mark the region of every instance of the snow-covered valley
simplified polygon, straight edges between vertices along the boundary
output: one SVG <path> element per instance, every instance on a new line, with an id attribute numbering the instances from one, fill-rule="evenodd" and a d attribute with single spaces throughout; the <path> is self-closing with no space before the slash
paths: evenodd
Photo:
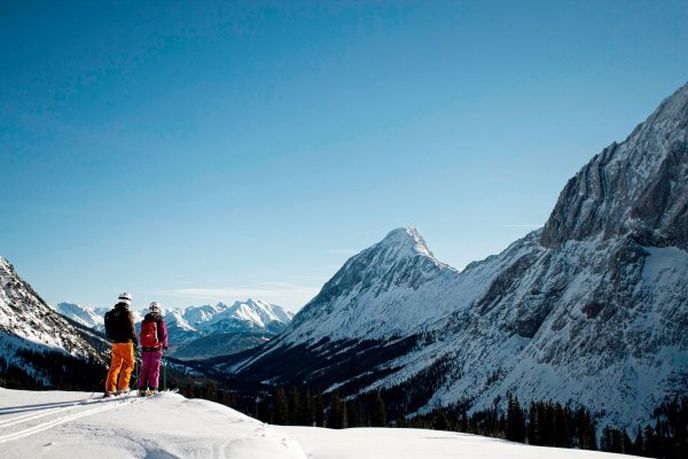
<path id="1" fill-rule="evenodd" d="M 164 393 L 149 399 L 135 397 L 108 399 L 99 398 L 100 394 L 60 391 L 33 392 L 0 388 L 0 450 L 3 458 L 10 459 L 45 457 L 93 458 L 106 459 L 135 458 L 159 459 L 174 458 L 293 459 L 433 459 L 446 458 L 491 459 L 511 458 L 532 459 L 567 458 L 574 459 L 599 459 L 629 456 L 589 451 L 539 447 L 462 433 L 416 429 L 364 428 L 337 430 L 307 427 L 288 427 L 265 424 L 225 406 L 200 399 L 187 399 L 178 394 Z"/>

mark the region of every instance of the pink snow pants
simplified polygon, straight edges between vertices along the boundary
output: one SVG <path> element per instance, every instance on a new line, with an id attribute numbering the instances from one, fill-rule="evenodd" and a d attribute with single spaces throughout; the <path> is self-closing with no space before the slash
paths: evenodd
<path id="1" fill-rule="evenodd" d="M 161 363 L 163 353 L 161 349 L 156 351 L 142 351 L 142 364 L 141 371 L 138 382 L 138 386 L 139 390 L 144 390 L 147 388 L 158 389 Z"/>

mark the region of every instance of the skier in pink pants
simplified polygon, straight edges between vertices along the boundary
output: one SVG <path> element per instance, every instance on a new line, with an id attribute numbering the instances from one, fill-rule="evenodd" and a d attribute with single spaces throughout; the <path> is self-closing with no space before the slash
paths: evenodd
<path id="1" fill-rule="evenodd" d="M 166 323 L 161 313 L 161 308 L 159 302 L 152 302 L 149 307 L 149 312 L 145 317 L 141 325 L 140 343 L 142 350 L 142 364 L 141 371 L 138 382 L 139 395 L 143 396 L 152 393 L 158 393 L 160 370 L 163 353 L 168 348 L 168 339 Z"/>

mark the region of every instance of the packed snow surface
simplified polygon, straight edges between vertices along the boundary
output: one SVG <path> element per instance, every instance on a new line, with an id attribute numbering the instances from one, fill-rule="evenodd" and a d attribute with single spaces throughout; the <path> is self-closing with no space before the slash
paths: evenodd
<path id="1" fill-rule="evenodd" d="M 610 458 L 624 456 L 605 453 L 536 447 L 467 434 L 415 429 L 363 428 L 342 430 L 302 427 L 284 427 L 265 424 L 222 405 L 198 399 L 187 399 L 177 394 L 167 393 L 148 399 L 134 397 L 107 399 L 97 398 L 100 394 L 56 391 L 40 392 L 0 389 L 0 449 L 4 459 L 35 457 L 107 459 L 132 458 L 157 458 L 312 459 L 350 459 L 373 458 L 386 459 L 481 458 L 488 459 L 505 458 Z"/>

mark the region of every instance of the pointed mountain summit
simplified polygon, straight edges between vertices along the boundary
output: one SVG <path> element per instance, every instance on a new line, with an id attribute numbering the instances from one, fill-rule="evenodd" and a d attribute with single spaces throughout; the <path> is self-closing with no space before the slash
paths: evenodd
<path id="1" fill-rule="evenodd" d="M 369 338 L 406 334 L 409 329 L 420 326 L 436 316 L 451 310 L 451 305 L 438 294 L 456 280 L 458 271 L 436 260 L 419 232 L 413 227 L 394 229 L 380 242 L 350 258 L 338 272 L 324 285 L 319 294 L 296 315 L 286 333 L 286 339 L 300 339 L 304 337 L 314 341 L 323 337 L 358 338 Z M 429 308 L 418 307 L 422 304 L 433 306 Z"/>
<path id="2" fill-rule="evenodd" d="M 433 254 L 428 248 L 424 239 L 415 227 L 401 227 L 393 230 L 388 233 L 385 238 L 374 247 L 381 249 L 386 252 L 392 252 L 389 254 L 398 258 L 406 256 L 411 257 L 419 255 L 434 258 Z"/>

